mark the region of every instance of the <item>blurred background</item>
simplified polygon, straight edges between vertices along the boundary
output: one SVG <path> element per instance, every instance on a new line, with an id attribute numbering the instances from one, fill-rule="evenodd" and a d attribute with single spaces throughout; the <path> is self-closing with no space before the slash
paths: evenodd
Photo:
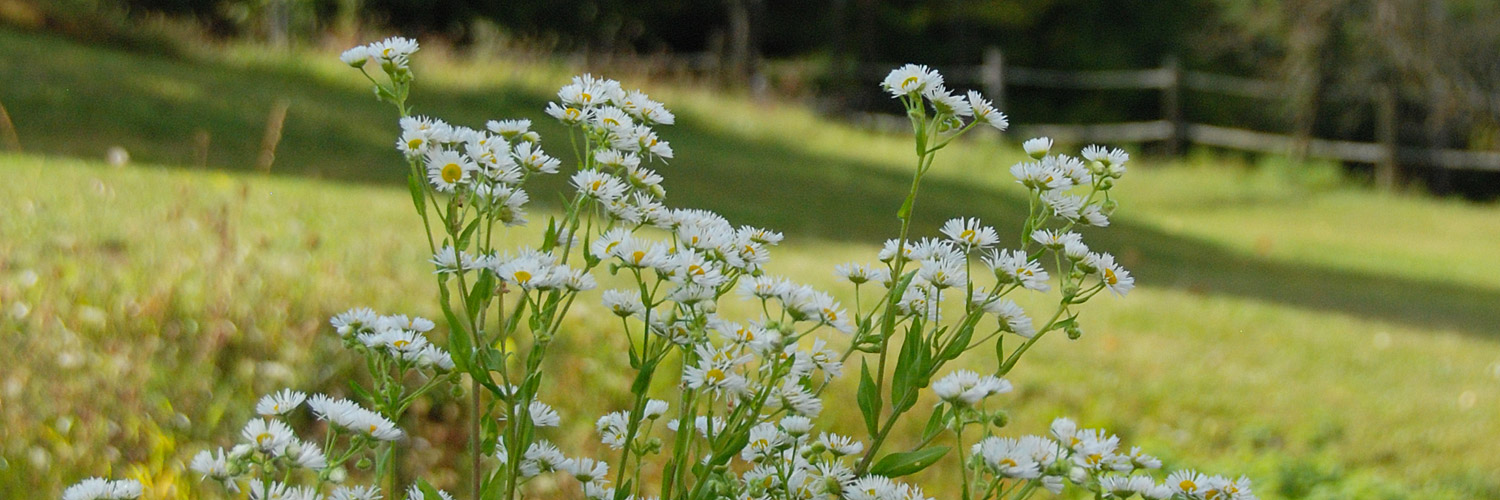
<path id="1" fill-rule="evenodd" d="M 643 89 L 678 113 L 679 123 L 662 134 L 679 152 L 666 174 L 670 206 L 712 208 L 734 221 L 787 232 L 771 269 L 834 291 L 833 264 L 872 259 L 907 188 L 910 148 L 898 107 L 876 85 L 888 70 L 907 61 L 935 66 L 955 89 L 981 89 L 1011 117 L 1012 131 L 964 140 L 942 156 L 917 211 L 915 234 L 932 235 L 947 218 L 968 214 L 1017 232 L 1026 200 L 1006 173 L 1025 138 L 1045 134 L 1069 149 L 1096 142 L 1126 147 L 1135 155 L 1113 226 L 1085 236 L 1132 268 L 1141 287 L 1129 297 L 1090 304 L 1082 339 L 1045 341 L 1019 369 L 1010 408 L 1015 433 L 1036 432 L 1057 415 L 1105 426 L 1178 466 L 1252 477 L 1262 498 L 1500 498 L 1500 246 L 1500 4 L 1489 0 L 806 0 L 488 2 L 469 0 L 0 0 L 0 270 L 0 440 L 0 498 L 54 498 L 68 483 L 103 473 L 142 478 L 152 498 L 217 497 L 182 466 L 198 449 L 228 444 L 258 395 L 286 386 L 339 393 L 356 369 L 326 327 L 326 318 L 352 306 L 438 317 L 404 188 L 393 114 L 336 55 L 345 48 L 396 34 L 418 38 L 416 111 L 474 127 L 496 118 L 531 118 L 556 156 L 571 159 L 541 108 L 571 74 L 592 71 Z M 597 394 L 559 394 L 556 404 L 573 421 L 554 437 L 569 450 L 592 451 L 591 417 L 624 405 L 626 363 L 606 318 L 584 312 L 563 342 L 572 354 L 556 368 L 556 387 L 597 387 Z M 463 411 L 450 394 L 433 397 L 404 425 L 423 428 L 403 466 L 443 486 L 462 478 Z M 853 433 L 854 417 L 829 415 L 824 424 Z M 554 196 L 533 191 L 543 215 Z"/>

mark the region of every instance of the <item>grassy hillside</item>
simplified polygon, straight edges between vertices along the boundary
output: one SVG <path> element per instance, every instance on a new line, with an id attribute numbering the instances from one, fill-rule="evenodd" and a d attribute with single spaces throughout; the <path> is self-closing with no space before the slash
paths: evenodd
<path id="1" fill-rule="evenodd" d="M 181 472 L 181 458 L 229 436 L 255 394 L 290 384 L 311 389 L 341 387 L 348 368 L 323 324 L 327 316 L 355 305 L 434 315 L 422 248 L 391 147 L 394 125 L 357 76 L 330 59 L 283 59 L 232 49 L 175 61 L 0 30 L 0 94 L 28 151 L 96 158 L 115 143 L 150 163 L 192 164 L 192 136 L 201 128 L 212 137 L 208 167 L 113 167 L 56 157 L 0 156 L 0 295 L 0 336 L 13 342 L 0 359 L 0 497 L 53 496 L 70 481 L 129 463 L 146 463 L 141 473 L 186 494 L 194 480 Z M 1374 194 L 1343 186 L 1329 168 L 1308 170 L 1203 157 L 1178 164 L 1140 163 L 1119 189 L 1123 207 L 1115 225 L 1088 238 L 1120 256 L 1138 275 L 1138 292 L 1089 307 L 1083 340 L 1049 339 L 1017 370 L 1011 415 L 1021 433 L 1063 414 L 1112 429 L 1175 462 L 1252 475 L 1263 498 L 1500 498 L 1500 461 L 1491 444 L 1500 438 L 1500 266 L 1500 210 L 1492 207 Z M 785 230 L 789 239 L 770 268 L 833 290 L 832 264 L 868 259 L 892 230 L 893 213 L 906 187 L 907 142 L 821 121 L 804 110 L 690 89 L 649 87 L 682 118 L 664 134 L 680 155 L 666 174 L 671 204 L 716 209 L 735 221 Z M 557 69 L 500 62 L 480 66 L 448 61 L 419 66 L 418 110 L 476 125 L 489 118 L 528 117 L 545 124 L 539 106 L 567 74 Z M 987 138 L 959 145 L 941 159 L 918 207 L 917 234 L 933 234 L 940 221 L 963 213 L 1012 230 L 1025 203 L 1005 172 L 1016 149 Z M 618 351 L 595 347 L 611 340 L 606 322 L 580 317 L 562 346 L 575 355 L 556 368 L 557 387 L 584 384 L 623 394 Z M 272 177 L 221 171 L 250 169 L 271 101 L 286 97 L 292 106 Z M 435 449 L 419 450 L 410 463 L 451 481 Z M 559 404 L 566 416 L 599 414 L 598 400 L 581 398 Z M 455 413 L 441 398 L 418 417 L 446 423 Z M 590 443 L 586 428 L 567 428 L 560 441 Z M 463 438 L 438 432 L 423 437 L 438 449 Z"/>

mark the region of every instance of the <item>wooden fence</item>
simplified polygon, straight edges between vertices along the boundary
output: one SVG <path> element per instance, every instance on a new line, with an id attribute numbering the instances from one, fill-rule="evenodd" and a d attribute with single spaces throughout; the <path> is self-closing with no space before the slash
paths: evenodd
<path id="1" fill-rule="evenodd" d="M 1284 82 L 1185 70 L 1173 59 L 1166 60 L 1160 68 L 1132 70 L 1069 71 L 1006 66 L 1002 52 L 991 47 L 980 65 L 942 68 L 947 81 L 978 85 L 1004 111 L 1008 87 L 1026 87 L 1087 90 L 1152 90 L 1162 92 L 1161 119 L 1151 121 L 1090 124 L 1041 124 L 1017 126 L 1019 133 L 1028 136 L 1047 136 L 1063 142 L 1163 142 L 1171 152 L 1180 152 L 1187 143 L 1255 152 L 1304 155 L 1310 157 L 1376 165 L 1376 181 L 1387 186 L 1395 184 L 1402 166 L 1417 165 L 1447 169 L 1500 171 L 1500 151 L 1474 151 L 1401 145 L 1397 132 L 1400 121 L 1394 94 L 1387 89 L 1376 89 L 1370 93 L 1376 112 L 1376 142 L 1362 142 L 1305 137 L 1190 122 L 1185 119 L 1183 94 L 1187 91 L 1281 102 L 1289 93 Z M 893 65 L 867 65 L 860 68 L 861 78 L 883 78 Z"/>

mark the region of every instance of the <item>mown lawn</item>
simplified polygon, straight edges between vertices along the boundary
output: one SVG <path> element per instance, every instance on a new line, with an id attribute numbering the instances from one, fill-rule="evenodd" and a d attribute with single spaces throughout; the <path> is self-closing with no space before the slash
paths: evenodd
<path id="1" fill-rule="evenodd" d="M 54 496 L 68 482 L 130 463 L 147 464 L 138 472 L 185 494 L 194 482 L 179 460 L 231 436 L 255 395 L 287 385 L 338 390 L 350 369 L 324 325 L 327 316 L 355 305 L 435 316 L 423 249 L 391 144 L 395 124 L 354 73 L 331 59 L 287 59 L 235 48 L 172 59 L 81 46 L 52 38 L 0 30 L 0 93 L 27 151 L 93 158 L 118 144 L 149 165 L 113 168 L 93 162 L 27 155 L 0 156 L 0 311 L 0 336 L 13 341 L 0 357 L 0 497 Z M 1500 433 L 1500 208 L 1377 193 L 1346 186 L 1331 169 L 1258 165 L 1205 156 L 1182 162 L 1141 161 L 1119 189 L 1123 206 L 1115 226 L 1086 236 L 1120 256 L 1139 276 L 1137 292 L 1090 305 L 1079 342 L 1052 337 L 1024 361 L 1008 402 L 1017 432 L 1033 432 L 1059 414 L 1107 427 L 1179 464 L 1252 475 L 1263 498 L 1499 498 Z M 906 188 L 909 148 L 904 139 L 848 129 L 790 105 L 755 102 L 702 90 L 654 86 L 646 88 L 679 113 L 679 125 L 665 131 L 679 157 L 666 171 L 670 204 L 714 209 L 740 223 L 773 227 L 789 234 L 770 269 L 837 291 L 830 267 L 846 260 L 866 261 L 894 230 L 892 214 Z M 476 126 L 488 118 L 530 117 L 551 133 L 540 105 L 568 73 L 554 67 L 498 62 L 481 66 L 446 60 L 419 67 L 418 110 Z M 915 233 L 930 235 L 948 217 L 974 214 L 1013 233 L 1025 203 L 1005 172 L 1018 148 L 987 138 L 951 147 L 924 188 Z M 626 382 L 609 323 L 596 315 L 579 318 L 564 343 L 570 356 L 556 368 L 556 387 L 584 385 L 623 394 Z M 409 464 L 453 481 L 437 448 L 458 449 L 463 437 L 443 430 L 458 412 L 441 397 L 417 416 L 434 424 Z M 223 172 L 251 169 L 267 111 L 278 97 L 292 105 L 272 176 Z M 556 401 L 585 425 L 563 428 L 559 441 L 592 444 L 586 424 L 604 410 L 595 396 Z M 207 172 L 192 165 L 193 136 L 202 129 L 212 138 Z M 857 417 L 846 413 L 830 425 L 853 431 Z"/>

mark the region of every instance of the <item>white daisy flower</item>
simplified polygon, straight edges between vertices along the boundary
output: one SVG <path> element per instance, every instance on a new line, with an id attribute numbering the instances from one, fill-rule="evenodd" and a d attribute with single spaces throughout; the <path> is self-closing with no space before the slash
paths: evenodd
<path id="1" fill-rule="evenodd" d="M 1019 283 L 1027 289 L 1045 292 L 1050 288 L 1047 282 L 1049 276 L 1039 263 L 1029 260 L 1025 252 L 1021 250 L 998 250 L 991 252 L 983 258 L 984 263 L 993 271 L 1002 284 Z"/>
<path id="2" fill-rule="evenodd" d="M 277 393 L 269 394 L 261 398 L 256 407 L 257 413 L 263 416 L 269 417 L 273 416 L 284 415 L 300 406 L 306 398 L 306 394 L 289 389 L 285 389 Z"/>
<path id="3" fill-rule="evenodd" d="M 944 82 L 942 76 L 937 72 L 923 65 L 908 64 L 891 71 L 880 85 L 895 97 L 919 94 L 930 88 L 942 86 Z"/>
<path id="4" fill-rule="evenodd" d="M 97 477 L 91 477 L 73 485 L 66 489 L 62 495 L 62 500 L 121 500 L 138 498 L 142 493 L 143 489 L 141 483 L 135 480 L 109 480 Z"/>
<path id="5" fill-rule="evenodd" d="M 307 402 L 316 417 L 352 431 L 359 432 L 373 438 L 384 441 L 393 441 L 401 438 L 403 434 L 394 423 L 379 414 L 364 408 L 349 400 L 333 398 L 319 394 L 311 396 Z"/>
<path id="6" fill-rule="evenodd" d="M 643 420 L 653 420 L 665 415 L 669 408 L 669 404 L 665 401 L 656 399 L 649 399 L 643 409 Z"/>
<path id="7" fill-rule="evenodd" d="M 605 307 L 611 310 L 616 316 L 627 317 L 641 314 L 645 309 L 642 303 L 638 292 L 623 290 L 612 289 L 603 291 L 602 303 Z"/>
<path id="8" fill-rule="evenodd" d="M 446 150 L 433 150 L 426 155 L 426 163 L 429 180 L 437 191 L 452 192 L 457 186 L 470 182 L 473 172 L 478 171 L 478 166 L 464 155 L 456 151 Z"/>
<path id="9" fill-rule="evenodd" d="M 1032 240 L 1036 241 L 1044 247 L 1054 250 L 1061 250 L 1070 243 L 1075 242 L 1081 243 L 1082 237 L 1078 233 L 1057 231 L 1044 229 L 1033 231 L 1031 235 Z"/>
<path id="10" fill-rule="evenodd" d="M 351 67 L 360 68 L 364 66 L 371 58 L 370 47 L 361 45 L 354 47 L 343 52 L 340 56 L 340 60 Z"/>
<path id="11" fill-rule="evenodd" d="M 610 131 L 632 127 L 635 125 L 630 116 L 622 109 L 612 106 L 606 106 L 597 109 L 590 121 L 596 126 Z"/>
<path id="12" fill-rule="evenodd" d="M 609 468 L 607 463 L 589 458 L 580 458 L 566 459 L 560 469 L 572 476 L 582 483 L 592 483 L 606 481 Z"/>
<path id="13" fill-rule="evenodd" d="M 1008 392 L 1013 388 L 1008 381 L 989 375 L 982 376 L 970 370 L 956 370 L 933 384 L 933 391 L 939 398 L 951 403 L 971 406 L 992 395 Z"/>
<path id="14" fill-rule="evenodd" d="M 328 467 L 327 458 L 323 451 L 316 444 L 304 442 L 298 442 L 296 447 L 299 448 L 293 457 L 293 462 L 297 465 L 304 468 L 315 470 L 321 470 Z"/>
<path id="15" fill-rule="evenodd" d="M 340 486 L 335 488 L 329 497 L 329 500 L 381 500 L 382 498 L 378 487 L 366 486 Z"/>
<path id="16" fill-rule="evenodd" d="M 419 49 L 419 45 L 417 41 L 401 37 L 392 37 L 371 45 L 370 51 L 372 56 L 382 60 L 391 62 L 404 67 L 407 59 Z"/>
<path id="17" fill-rule="evenodd" d="M 353 308 L 330 319 L 330 323 L 340 335 L 345 337 L 372 328 L 376 322 L 378 318 L 374 311 L 368 308 Z"/>
<path id="18" fill-rule="evenodd" d="M 892 480 L 883 476 L 867 475 L 856 480 L 844 490 L 844 499 L 849 500 L 900 500 L 900 487 Z"/>
<path id="19" fill-rule="evenodd" d="M 583 170 L 574 174 L 570 179 L 572 184 L 578 191 L 586 196 L 606 202 L 618 199 L 625 193 L 626 187 L 620 180 L 615 177 L 597 170 Z"/>
<path id="20" fill-rule="evenodd" d="M 1045 137 L 1040 137 L 1025 141 L 1022 146 L 1024 151 L 1030 156 L 1035 159 L 1040 159 L 1046 156 L 1053 144 L 1052 139 Z"/>
<path id="21" fill-rule="evenodd" d="M 863 452 L 864 447 L 863 443 L 846 436 L 828 433 L 821 433 L 818 439 L 818 443 L 836 456 L 845 456 L 856 455 Z"/>
<path id="22" fill-rule="evenodd" d="M 1072 180 L 1068 177 L 1051 162 L 1022 162 L 1011 166 L 1010 173 L 1017 178 L 1017 182 L 1033 190 L 1047 191 L 1068 189 L 1073 186 Z"/>
<path id="23" fill-rule="evenodd" d="M 560 106 L 556 103 L 549 103 L 545 111 L 549 115 L 566 125 L 571 126 L 587 122 L 592 117 L 593 109 L 571 106 Z"/>
<path id="24" fill-rule="evenodd" d="M 203 479 L 211 478 L 222 481 L 227 480 L 231 478 L 228 458 L 223 449 L 219 448 L 215 453 L 207 450 L 200 451 L 190 462 L 190 469 L 202 475 Z"/>
<path id="25" fill-rule="evenodd" d="M 1002 131 L 1006 130 L 1009 126 L 1008 119 L 1005 114 L 998 111 L 989 100 L 985 99 L 978 91 L 970 90 L 966 95 L 969 105 L 973 111 L 973 115 L 976 119 L 993 127 L 997 130 Z"/>
<path id="26" fill-rule="evenodd" d="M 939 290 L 967 285 L 968 276 L 963 263 L 958 261 L 945 260 L 941 261 L 921 261 L 917 277 Z"/>
<path id="27" fill-rule="evenodd" d="M 988 248 L 998 243 L 999 237 L 997 233 L 992 227 L 982 226 L 978 218 L 956 218 L 948 221 L 941 227 L 941 232 L 966 251 Z"/>
<path id="28" fill-rule="evenodd" d="M 529 404 L 528 409 L 533 426 L 538 427 L 555 427 L 560 425 L 560 416 L 557 411 L 544 403 L 534 400 Z"/>
<path id="29" fill-rule="evenodd" d="M 1103 284 L 1112 292 L 1120 296 L 1125 296 L 1134 286 L 1134 279 L 1127 270 L 1117 263 L 1112 255 L 1105 253 L 1100 254 L 1094 265 L 1098 270 L 1098 274 Z"/>
<path id="30" fill-rule="evenodd" d="M 1033 458 L 1031 448 L 1016 439 L 991 436 L 973 445 L 972 453 L 981 457 L 984 463 L 992 472 L 1001 477 L 1012 479 L 1035 479 L 1041 475 L 1041 465 Z"/>
<path id="31" fill-rule="evenodd" d="M 1084 223 L 1088 225 L 1099 227 L 1107 227 L 1110 223 L 1108 218 L 1102 211 L 1100 205 L 1089 205 L 1082 208 L 1079 213 L 1078 222 Z"/>
<path id="32" fill-rule="evenodd" d="M 1207 488 L 1206 487 L 1209 478 L 1193 470 L 1179 470 L 1170 474 L 1164 483 L 1173 493 L 1183 495 L 1192 498 L 1200 498 Z"/>
<path id="33" fill-rule="evenodd" d="M 602 443 L 616 450 L 621 449 L 624 445 L 628 428 L 628 423 L 624 412 L 617 411 L 600 417 L 596 422 L 596 431 L 599 433 Z"/>
<path id="34" fill-rule="evenodd" d="M 529 119 L 516 119 L 512 120 L 491 120 L 486 123 L 486 128 L 492 132 L 497 134 L 506 140 L 510 141 L 524 134 L 530 130 L 531 122 Z"/>
<path id="35" fill-rule="evenodd" d="M 640 165 L 640 157 L 634 154 L 614 149 L 603 149 L 595 153 L 594 158 L 597 164 L 618 170 L 627 169 L 632 169 Z"/>
<path id="36" fill-rule="evenodd" d="M 434 345 L 429 344 L 421 348 L 416 355 L 416 360 L 419 366 L 424 367 L 431 367 L 443 372 L 451 371 L 455 366 L 451 356 L 448 352 Z"/>
<path id="37" fill-rule="evenodd" d="M 938 114 L 964 117 L 973 115 L 973 110 L 968 101 L 961 97 L 954 95 L 942 86 L 932 86 L 922 93 L 927 98 Z"/>
<path id="38" fill-rule="evenodd" d="M 539 146 L 530 142 L 522 142 L 515 146 L 512 153 L 517 163 L 530 172 L 538 172 L 548 174 L 557 173 L 560 164 L 560 160 L 547 155 Z"/>
<path id="39" fill-rule="evenodd" d="M 1039 198 L 1053 213 L 1055 216 L 1072 221 L 1077 221 L 1080 217 L 1080 212 L 1083 208 L 1084 198 L 1080 196 L 1063 194 L 1061 191 L 1047 191 L 1042 193 Z"/>
<path id="40" fill-rule="evenodd" d="M 1031 319 L 1019 305 L 1008 299 L 998 299 L 987 303 L 983 307 L 984 311 L 997 316 L 1002 331 L 1011 332 L 1026 338 L 1032 338 L 1035 334 L 1035 328 Z"/>
<path id="41" fill-rule="evenodd" d="M 296 438 L 289 426 L 279 420 L 266 420 L 258 418 L 252 418 L 243 429 L 241 435 L 247 444 L 251 445 L 263 453 L 278 456 L 282 455 L 286 447 L 294 442 Z"/>

